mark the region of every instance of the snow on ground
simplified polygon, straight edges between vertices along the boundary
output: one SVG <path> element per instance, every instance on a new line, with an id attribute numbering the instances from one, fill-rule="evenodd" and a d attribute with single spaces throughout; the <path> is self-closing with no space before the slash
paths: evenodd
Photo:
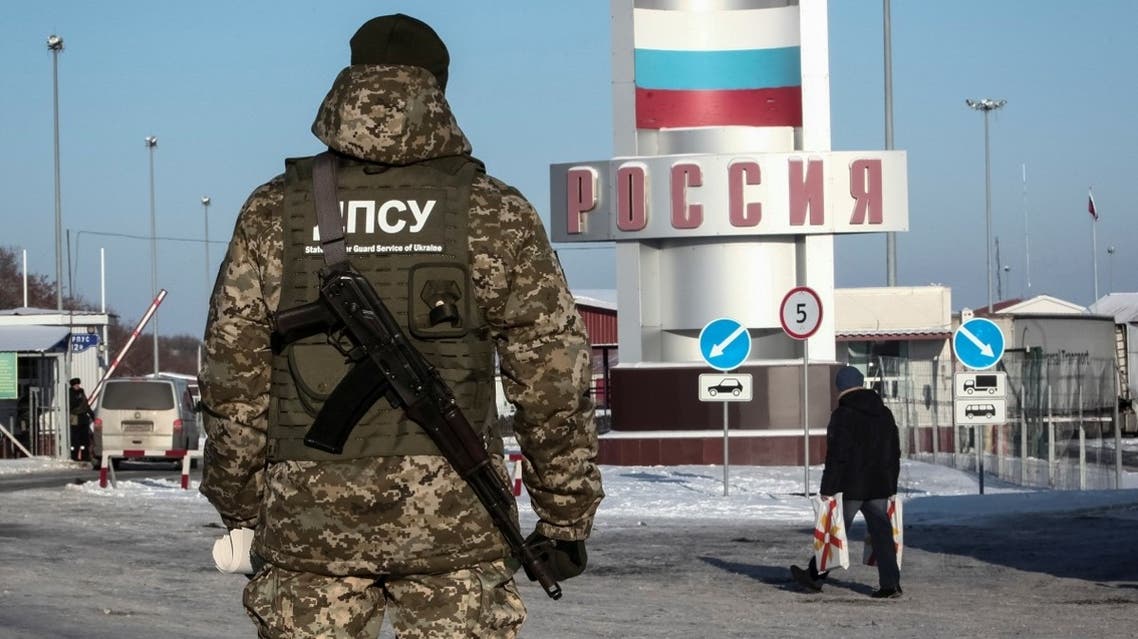
<path id="1" fill-rule="evenodd" d="M 895 605 L 875 606 L 868 597 L 876 573 L 855 560 L 819 594 L 805 594 L 792 583 L 786 566 L 804 561 L 809 551 L 812 508 L 802 495 L 803 467 L 728 467 L 728 495 L 723 495 L 723 466 L 602 466 L 605 492 L 590 543 L 588 571 L 565 584 L 566 596 L 558 602 L 546 599 L 535 584 L 518 580 L 529 614 L 521 636 L 525 639 L 635 639 L 817 637 L 820 628 L 833 627 L 852 639 L 911 636 L 939 639 L 1015 636 L 1041 638 L 1131 636 L 1138 595 L 1138 562 L 1111 547 L 1138 520 L 1138 474 L 1126 473 L 1123 490 L 1081 492 L 1026 490 L 988 477 L 984 496 L 973 474 L 920 461 L 904 460 L 900 479 L 905 505 L 905 598 Z M 245 578 L 216 572 L 208 551 L 222 531 L 217 514 L 196 489 L 182 490 L 176 469 L 148 478 L 124 469 L 115 487 L 99 488 L 95 473 L 75 461 L 0 459 L 0 526 L 0 637 L 16 639 L 108 639 L 250 637 L 254 632 L 240 605 Z M 523 531 L 532 530 L 534 516 L 524 493 L 519 499 Z M 46 486 L 35 476 L 58 477 L 61 469 L 77 483 Z M 816 491 L 822 467 L 810 467 L 811 488 Z M 864 524 L 854 523 L 856 540 L 864 535 Z"/>
<path id="2" fill-rule="evenodd" d="M 7 475 L 21 475 L 47 471 L 89 468 L 89 464 L 45 457 L 34 457 L 30 458 L 10 459 L 0 460 L 0 476 Z"/>
<path id="3" fill-rule="evenodd" d="M 724 495 L 724 467 L 713 465 L 688 465 L 680 466 L 602 466 L 605 496 L 597 515 L 598 526 L 607 520 L 688 519 L 703 521 L 779 521 L 799 523 L 812 521 L 813 513 L 809 501 L 801 496 L 805 475 L 802 467 L 772 466 L 731 466 L 727 469 L 728 495 Z M 971 517 L 1019 512 L 1055 513 L 1130 502 L 1133 496 L 1124 491 L 1055 491 L 1028 489 L 987 477 L 984 496 L 979 495 L 976 476 L 964 471 L 914 460 L 903 460 L 900 483 L 908 521 L 950 522 L 963 513 Z M 166 479 L 122 480 L 102 489 L 96 481 L 68 485 L 57 497 L 64 501 L 98 499 L 146 503 L 149 509 L 163 510 L 164 501 L 173 517 L 185 512 L 201 517 L 200 507 L 210 510 L 209 504 L 197 491 L 198 482 L 192 482 L 189 490 L 182 490 L 177 473 Z M 43 458 L 0 460 L 0 476 L 88 468 L 84 463 Z M 1123 488 L 1138 488 L 1138 473 L 1126 472 L 1123 476 Z M 816 493 L 823 467 L 810 467 L 811 490 Z M 519 498 L 523 521 L 531 512 L 525 491 Z M 928 501 L 921 497 L 955 497 Z"/>

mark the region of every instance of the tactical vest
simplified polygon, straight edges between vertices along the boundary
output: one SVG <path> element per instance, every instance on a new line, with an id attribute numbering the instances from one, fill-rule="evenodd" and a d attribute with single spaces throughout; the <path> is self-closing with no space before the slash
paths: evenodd
<path id="1" fill-rule="evenodd" d="M 470 192 L 481 165 L 469 158 L 454 157 L 394 168 L 340 159 L 337 170 L 337 196 L 344 221 L 347 256 L 354 268 L 368 279 L 414 345 L 450 385 L 458 405 L 485 442 L 496 418 L 493 377 L 493 347 L 483 314 L 475 302 L 469 269 L 468 228 Z M 441 453 L 420 427 L 385 400 L 377 401 L 356 425 L 340 456 L 305 447 L 303 436 L 328 397 L 350 367 L 344 355 L 322 334 L 289 344 L 273 356 L 268 455 L 270 460 L 320 460 Z M 320 288 L 319 271 L 324 265 L 313 195 L 312 158 L 287 159 L 285 175 L 283 268 L 279 309 L 285 309 L 316 300 Z M 489 449 L 500 450 L 501 442 L 496 436 Z"/>

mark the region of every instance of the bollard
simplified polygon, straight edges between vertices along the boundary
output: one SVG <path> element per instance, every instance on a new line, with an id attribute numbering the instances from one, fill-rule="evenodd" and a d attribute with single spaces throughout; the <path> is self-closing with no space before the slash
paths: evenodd
<path id="1" fill-rule="evenodd" d="M 182 489 L 188 490 L 190 486 L 190 473 L 191 459 L 202 459 L 202 451 L 178 449 L 176 450 L 106 450 L 102 452 L 102 462 L 100 470 L 100 487 L 105 488 L 107 484 L 107 476 L 109 470 L 111 486 L 115 486 L 115 478 L 113 465 L 110 459 L 115 458 L 133 459 L 165 457 L 169 459 L 180 458 L 182 466 L 181 470 L 180 485 Z"/>
<path id="2" fill-rule="evenodd" d="M 514 496 L 520 496 L 522 488 L 522 462 L 523 456 L 519 453 L 509 453 L 508 460 L 513 463 L 512 482 L 512 492 Z"/>

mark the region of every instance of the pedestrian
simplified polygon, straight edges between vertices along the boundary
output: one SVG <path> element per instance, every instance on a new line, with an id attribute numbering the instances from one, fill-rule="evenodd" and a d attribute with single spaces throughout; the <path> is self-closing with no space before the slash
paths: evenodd
<path id="1" fill-rule="evenodd" d="M 31 437 L 32 427 L 32 423 L 30 399 L 30 389 L 23 387 L 23 394 L 19 394 L 17 404 L 16 439 L 26 449 L 32 448 Z"/>
<path id="2" fill-rule="evenodd" d="M 856 367 L 844 366 L 836 372 L 835 385 L 838 395 L 838 405 L 832 413 L 827 429 L 827 453 L 819 491 L 824 500 L 841 492 L 845 527 L 848 531 L 857 512 L 863 513 L 876 556 L 880 587 L 872 592 L 873 598 L 896 598 L 902 595 L 892 524 L 888 511 L 890 497 L 896 495 L 900 466 L 900 443 L 894 416 L 875 391 L 864 387 L 864 377 Z M 813 556 L 806 570 L 791 565 L 792 577 L 810 591 L 820 592 L 829 571 L 819 573 Z"/>
<path id="3" fill-rule="evenodd" d="M 417 424 L 382 399 L 362 415 L 339 456 L 303 445 L 304 434 L 347 369 L 344 356 L 321 334 L 284 345 L 274 334 L 275 312 L 317 300 L 324 251 L 314 201 L 313 157 L 287 160 L 284 173 L 253 191 L 241 210 L 211 298 L 200 383 L 207 436 L 201 489 L 218 511 L 238 556 L 245 529 L 254 529 L 244 604 L 261 637 L 377 637 L 386 610 L 397 637 L 516 637 L 526 613 L 513 577 L 518 565 L 484 507 Z M 351 64 L 340 72 L 318 111 L 312 131 L 335 155 L 335 191 L 344 220 L 344 241 L 351 266 L 369 280 L 415 346 L 439 371 L 488 450 L 498 476 L 508 479 L 496 417 L 494 360 L 497 355 L 506 396 L 517 408 L 513 429 L 525 459 L 524 478 L 538 520 L 530 541 L 541 542 L 557 579 L 579 575 L 587 563 L 585 546 L 602 493 L 592 401 L 587 396 L 592 363 L 585 328 L 536 210 L 518 191 L 485 173 L 444 98 L 450 56 L 431 26 L 398 13 L 366 21 L 350 40 Z"/>
<path id="4" fill-rule="evenodd" d="M 90 425 L 95 416 L 87 398 L 86 391 L 81 387 L 81 378 L 72 378 L 69 382 L 69 401 L 70 447 L 71 459 L 77 461 L 89 461 L 90 443 Z"/>

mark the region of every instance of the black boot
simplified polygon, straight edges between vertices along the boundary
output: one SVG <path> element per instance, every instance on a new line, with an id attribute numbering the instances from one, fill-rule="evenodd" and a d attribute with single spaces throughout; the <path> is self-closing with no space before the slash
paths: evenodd
<path id="1" fill-rule="evenodd" d="M 822 591 L 822 581 L 812 578 L 810 572 L 801 568 L 796 565 L 792 565 L 789 569 L 794 580 L 809 591 L 817 593 Z"/>

